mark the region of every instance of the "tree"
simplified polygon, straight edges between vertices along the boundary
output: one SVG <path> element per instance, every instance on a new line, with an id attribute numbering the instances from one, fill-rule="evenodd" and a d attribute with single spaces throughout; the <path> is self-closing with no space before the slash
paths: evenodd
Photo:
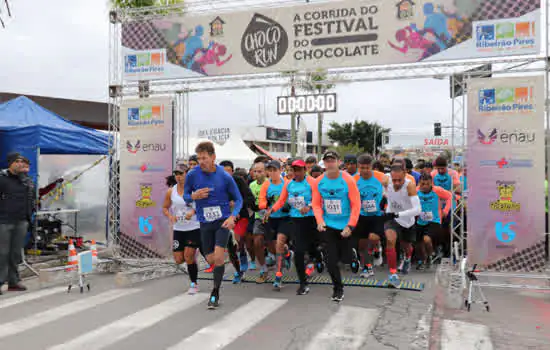
<path id="1" fill-rule="evenodd" d="M 347 145 L 339 145 L 335 147 L 334 148 L 342 158 L 346 155 L 348 154 L 352 154 L 357 155 L 365 153 L 366 151 L 365 149 L 354 144 L 349 144 Z"/>
<path id="2" fill-rule="evenodd" d="M 356 121 L 352 123 L 345 123 L 341 124 L 333 121 L 330 125 L 330 130 L 328 131 L 328 135 L 332 141 L 337 142 L 341 146 L 346 146 L 353 145 L 369 153 L 374 154 L 375 148 L 376 146 L 376 150 L 383 145 L 383 139 L 384 135 L 390 132 L 390 129 L 385 128 L 378 124 L 365 121 Z"/>
<path id="3" fill-rule="evenodd" d="M 111 6 L 119 8 L 136 8 L 156 6 L 170 5 L 179 4 L 184 2 L 184 0 L 110 0 Z"/>

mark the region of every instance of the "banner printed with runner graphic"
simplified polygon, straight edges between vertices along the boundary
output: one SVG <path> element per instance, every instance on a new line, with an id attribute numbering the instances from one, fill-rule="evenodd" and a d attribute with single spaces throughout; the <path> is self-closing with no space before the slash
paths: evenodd
<path id="1" fill-rule="evenodd" d="M 122 24 L 122 39 L 124 80 L 137 80 L 174 79 L 196 76 L 212 76 L 307 70 L 436 61 L 482 58 L 515 55 L 540 54 L 540 0 L 382 0 L 365 1 L 347 0 L 326 3 L 269 8 L 250 11 L 215 13 L 204 15 L 184 14 L 178 17 L 145 21 L 129 21 Z"/>
<path id="2" fill-rule="evenodd" d="M 172 245 L 172 230 L 162 212 L 163 203 L 167 189 L 165 178 L 172 173 L 172 127 L 173 105 L 172 100 L 168 98 L 152 98 L 128 101 L 121 107 L 120 120 L 120 137 L 121 141 L 120 164 L 120 229 L 122 233 L 134 238 L 143 246 L 163 256 L 170 256 Z"/>
<path id="3" fill-rule="evenodd" d="M 467 170 L 469 190 L 467 202 L 468 244 L 468 259 L 470 263 L 487 265 L 496 263 L 528 249 L 544 239 L 545 201 L 544 182 L 545 168 L 544 105 L 544 77 L 534 76 L 533 77 L 486 79 L 472 79 L 468 84 L 468 137 Z"/>

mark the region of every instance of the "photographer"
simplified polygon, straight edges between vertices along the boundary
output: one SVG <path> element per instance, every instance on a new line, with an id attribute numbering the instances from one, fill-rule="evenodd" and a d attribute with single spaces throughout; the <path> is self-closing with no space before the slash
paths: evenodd
<path id="1" fill-rule="evenodd" d="M 11 153 L 7 156 L 8 168 L 0 171 L 0 288 L 7 280 L 8 284 L 8 291 L 25 291 L 26 289 L 20 282 L 18 270 L 18 265 L 22 259 L 21 255 L 25 239 L 31 218 L 33 209 L 33 188 L 27 178 L 25 171 L 30 161 L 18 153 Z"/>

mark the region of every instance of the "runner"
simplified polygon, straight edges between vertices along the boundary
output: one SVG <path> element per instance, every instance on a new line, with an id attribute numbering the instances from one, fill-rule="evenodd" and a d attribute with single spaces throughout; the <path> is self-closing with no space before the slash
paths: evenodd
<path id="1" fill-rule="evenodd" d="M 441 228 L 441 218 L 447 215 L 451 207 L 452 193 L 437 186 L 433 186 L 433 180 L 430 174 L 421 174 L 420 181 L 417 190 L 421 205 L 422 210 L 417 221 L 417 240 L 418 256 L 420 259 L 417 264 L 417 270 L 423 270 L 431 267 L 433 251 L 433 242 L 440 236 Z"/>
<path id="2" fill-rule="evenodd" d="M 188 161 L 189 169 L 193 169 L 199 164 L 198 161 L 197 155 L 191 155 Z"/>
<path id="3" fill-rule="evenodd" d="M 419 215 L 421 211 L 421 207 L 414 183 L 406 178 L 405 170 L 402 164 L 394 164 L 391 168 L 389 180 L 384 185 L 388 202 L 386 212 L 391 219 L 385 223 L 386 250 L 386 255 L 390 271 L 389 283 L 397 289 L 401 283 L 397 274 L 397 263 L 396 242 L 399 238 L 401 248 L 405 251 L 404 258 L 404 263 L 401 271 L 406 274 L 410 268 L 410 260 L 412 256 L 413 248 L 412 243 L 416 241 L 416 234 L 414 230 L 415 217 Z"/>
<path id="4" fill-rule="evenodd" d="M 286 269 L 290 271 L 292 258 L 292 254 L 287 245 L 290 239 L 291 228 L 289 220 L 289 214 L 290 208 L 287 204 L 273 213 L 272 206 L 279 200 L 282 191 L 287 181 L 283 181 L 281 173 L 281 167 L 279 162 L 274 160 L 267 164 L 269 179 L 263 183 L 259 197 L 259 210 L 267 209 L 263 219 L 264 224 L 267 224 L 268 229 L 272 232 L 276 234 L 276 275 L 273 285 L 274 289 L 279 291 L 282 287 L 283 267 L 283 260 Z"/>
<path id="5" fill-rule="evenodd" d="M 378 248 L 384 232 L 383 212 L 384 192 L 381 182 L 375 177 L 372 168 L 373 158 L 369 155 L 362 155 L 358 157 L 359 173 L 357 177 L 357 184 L 361 198 L 361 211 L 359 221 L 357 227 L 353 232 L 354 243 L 354 247 L 358 247 L 360 253 L 362 270 L 360 276 L 364 278 L 369 278 L 374 276 L 373 263 L 373 255 Z"/>
<path id="6" fill-rule="evenodd" d="M 198 221 L 200 222 L 201 238 L 204 252 L 210 265 L 214 266 L 214 285 L 208 305 L 209 308 L 217 308 L 219 304 L 219 291 L 224 273 L 225 250 L 230 236 L 230 230 L 234 228 L 237 217 L 242 207 L 243 201 L 236 184 L 232 177 L 227 174 L 222 167 L 215 164 L 215 148 L 211 142 L 200 142 L 195 149 L 198 157 L 199 167 L 188 173 L 184 187 L 184 200 L 188 203 L 195 200 Z M 232 212 L 230 208 L 230 201 L 234 202 Z"/>
<path id="7" fill-rule="evenodd" d="M 306 171 L 307 175 L 311 175 L 312 169 L 317 163 L 317 158 L 314 156 L 308 156 L 305 161 L 306 167 Z"/>
<path id="8" fill-rule="evenodd" d="M 357 158 L 355 155 L 349 154 L 344 157 L 344 165 L 346 170 L 352 177 L 357 175 Z"/>
<path id="9" fill-rule="evenodd" d="M 321 167 L 317 165 L 315 165 L 311 168 L 310 175 L 315 179 L 322 175 L 323 171 Z"/>
<path id="10" fill-rule="evenodd" d="M 163 208 L 163 214 L 169 219 L 173 226 L 173 253 L 176 264 L 181 265 L 184 261 L 187 265 L 187 269 L 191 282 L 188 294 L 196 294 L 200 290 L 197 282 L 198 272 L 198 268 L 196 260 L 196 252 L 201 244 L 201 240 L 200 225 L 197 219 L 193 203 L 183 200 L 185 177 L 188 169 L 180 168 L 173 171 L 173 174 L 177 184 L 167 190 L 165 197 Z"/>
<path id="11" fill-rule="evenodd" d="M 295 160 L 292 164 L 294 179 L 286 183 L 277 202 L 272 206 L 268 212 L 270 214 L 280 211 L 287 202 L 290 206 L 290 212 L 291 224 L 294 229 L 293 235 L 295 240 L 294 255 L 294 261 L 300 284 L 296 295 L 306 295 L 310 289 L 307 282 L 305 263 L 305 256 L 306 252 L 311 252 L 315 239 L 316 232 L 314 214 L 312 208 L 312 191 L 315 181 L 312 177 L 306 175 L 306 163 L 302 160 Z"/>
<path id="12" fill-rule="evenodd" d="M 324 233 L 328 254 L 328 270 L 332 280 L 333 286 L 332 300 L 338 302 L 343 301 L 344 293 L 340 269 L 338 265 L 339 261 L 347 262 L 352 247 L 350 237 L 357 224 L 361 210 L 360 195 L 354 179 L 346 172 L 340 171 L 338 167 L 339 155 L 334 151 L 327 151 L 322 158 L 327 172 L 318 178 L 313 189 L 313 198 L 312 202 L 318 230 Z"/>

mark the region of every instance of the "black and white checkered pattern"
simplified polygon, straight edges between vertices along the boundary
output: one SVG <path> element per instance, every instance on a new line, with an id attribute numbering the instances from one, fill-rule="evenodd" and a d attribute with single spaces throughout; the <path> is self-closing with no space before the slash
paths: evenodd
<path id="1" fill-rule="evenodd" d="M 487 267 L 489 271 L 510 272 L 541 272 L 545 270 L 546 261 L 545 256 L 545 241 L 543 240 L 534 245 L 519 252 L 512 255 L 512 256 L 502 259 Z"/>
<path id="2" fill-rule="evenodd" d="M 164 258 L 163 256 L 154 250 L 137 241 L 135 238 L 120 232 L 118 234 L 120 250 L 121 250 L 121 257 L 126 258 L 143 258 L 160 259 Z"/>

